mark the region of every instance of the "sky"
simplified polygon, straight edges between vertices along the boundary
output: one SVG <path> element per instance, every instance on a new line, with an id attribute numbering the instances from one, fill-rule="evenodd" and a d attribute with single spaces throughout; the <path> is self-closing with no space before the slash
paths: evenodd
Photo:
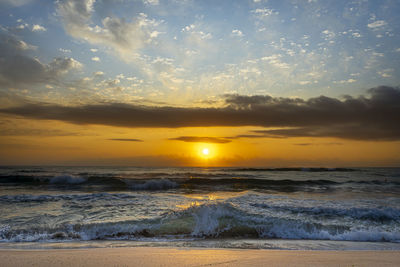
<path id="1" fill-rule="evenodd" d="M 265 0 L 217 1 L 165 0 L 0 0 L 0 165 L 108 165 L 165 166 L 400 166 L 400 0 L 367 1 L 292 0 L 282 1 Z"/>

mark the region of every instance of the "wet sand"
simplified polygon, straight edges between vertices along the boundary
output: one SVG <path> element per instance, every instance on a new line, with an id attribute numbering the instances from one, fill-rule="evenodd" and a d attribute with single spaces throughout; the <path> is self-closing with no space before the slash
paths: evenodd
<path id="1" fill-rule="evenodd" d="M 205 266 L 344 266 L 348 267 L 365 266 L 400 266 L 400 251 L 326 251 L 274 250 L 214 249 L 178 248 L 154 248 L 140 247 L 138 248 L 105 248 L 83 249 L 20 250 L 8 249 L 0 249 L 0 266 L 94 266 L 98 267 L 103 266 Z"/>

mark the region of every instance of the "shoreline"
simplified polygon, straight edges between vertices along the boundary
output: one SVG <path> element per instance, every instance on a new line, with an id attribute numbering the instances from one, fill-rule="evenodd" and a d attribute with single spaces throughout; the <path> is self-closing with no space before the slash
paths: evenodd
<path id="1" fill-rule="evenodd" d="M 248 239 L 222 238 L 221 239 L 179 240 L 100 240 L 78 241 L 35 242 L 10 242 L 0 243 L 0 250 L 37 250 L 78 249 L 115 248 L 166 248 L 189 249 L 215 249 L 264 250 L 312 251 L 400 251 L 400 243 L 396 242 L 379 242 L 357 241 L 321 240 L 285 239 Z"/>
<path id="2" fill-rule="evenodd" d="M 0 249 L 0 258 L 1 266 L 97 266 L 194 266 L 316 266 L 400 266 L 400 250 L 368 250 L 358 251 L 294 250 L 239 249 L 203 248 L 150 247 L 133 247 L 129 248 L 93 248 L 71 249 L 42 249 L 38 250 L 24 249 Z"/>

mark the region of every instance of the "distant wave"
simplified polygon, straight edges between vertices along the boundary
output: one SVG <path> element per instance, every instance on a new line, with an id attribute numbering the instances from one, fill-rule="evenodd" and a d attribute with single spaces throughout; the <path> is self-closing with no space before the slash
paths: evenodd
<path id="1" fill-rule="evenodd" d="M 29 194 L 15 195 L 6 195 L 0 196 L 0 202 L 12 203 L 25 202 L 29 203 L 30 202 L 49 202 L 65 200 L 70 201 L 70 200 L 77 201 L 83 201 L 100 200 L 98 199 L 105 200 L 132 199 L 136 197 L 128 194 L 118 193 L 103 193 L 81 194 L 66 194 L 44 195 L 33 195 Z"/>
<path id="2" fill-rule="evenodd" d="M 87 181 L 87 179 L 82 177 L 69 175 L 59 175 L 61 176 L 56 176 L 50 179 L 49 182 L 49 183 L 54 184 L 79 184 L 83 183 Z"/>
<path id="3" fill-rule="evenodd" d="M 136 190 L 159 190 L 170 189 L 179 187 L 178 183 L 171 181 L 167 179 L 160 179 L 156 180 L 147 180 L 143 182 L 136 182 L 138 181 L 133 182 L 130 179 L 127 183 L 131 189 Z"/>
<path id="4" fill-rule="evenodd" d="M 266 172 L 291 172 L 295 171 L 312 172 L 350 172 L 357 171 L 356 169 L 346 168 L 321 168 L 295 167 L 292 167 L 288 168 L 233 168 L 228 170 L 231 170 L 243 172 L 261 172 L 259 171 Z"/>
<path id="5" fill-rule="evenodd" d="M 193 205 L 185 209 L 165 214 L 158 218 L 142 220 L 130 220 L 115 222 L 83 223 L 71 225 L 59 225 L 54 227 L 44 226 L 31 229 L 14 229 L 9 225 L 0 225 L 0 241 L 7 242 L 58 240 L 138 240 L 145 238 L 248 238 L 305 239 L 363 241 L 379 241 L 400 242 L 400 233 L 395 228 L 379 227 L 372 222 L 368 224 L 361 224 L 355 219 L 353 224 L 343 224 L 339 219 L 334 223 L 319 223 L 299 217 L 295 219 L 273 216 L 261 216 L 244 211 L 229 203 L 216 202 L 197 205 Z M 394 211 L 398 217 L 399 210 Z"/>
<path id="6" fill-rule="evenodd" d="M 62 189 L 67 189 L 72 187 L 77 190 L 81 189 L 84 190 L 131 190 L 135 191 L 142 190 L 168 190 L 172 189 L 193 190 L 209 191 L 222 190 L 269 190 L 285 192 L 306 191 L 319 191 L 334 190 L 339 187 L 366 191 L 371 190 L 395 190 L 399 191 L 400 182 L 392 179 L 388 181 L 386 178 L 362 181 L 349 180 L 343 179 L 329 179 L 329 176 L 321 176 L 328 179 L 276 179 L 258 178 L 258 176 L 250 176 L 236 177 L 231 174 L 216 174 L 213 173 L 198 175 L 194 177 L 187 174 L 176 175 L 172 174 L 165 177 L 152 176 L 152 178 L 144 178 L 140 175 L 136 178 L 127 178 L 109 175 L 97 176 L 72 175 L 68 174 L 52 176 L 35 175 L 22 174 L 24 175 L 4 175 L 0 176 L 0 183 L 3 185 L 17 185 L 21 186 L 28 185 L 33 185 L 49 187 L 56 187 Z"/>

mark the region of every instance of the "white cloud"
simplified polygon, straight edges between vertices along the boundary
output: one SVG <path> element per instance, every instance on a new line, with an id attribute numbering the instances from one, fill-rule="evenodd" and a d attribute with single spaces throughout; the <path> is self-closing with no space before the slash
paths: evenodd
<path id="1" fill-rule="evenodd" d="M 116 87 L 119 83 L 120 85 L 120 80 L 118 79 L 107 79 L 102 81 L 98 84 L 96 85 L 99 86 L 112 87 Z"/>
<path id="2" fill-rule="evenodd" d="M 300 86 L 301 85 L 305 85 L 312 84 L 312 82 L 310 81 L 299 81 Z"/>
<path id="3" fill-rule="evenodd" d="M 92 57 L 91 60 L 96 62 L 100 62 L 100 58 L 96 56 L 97 57 Z"/>
<path id="4" fill-rule="evenodd" d="M 159 5 L 159 0 L 144 0 L 144 4 L 149 5 Z"/>
<path id="5" fill-rule="evenodd" d="M 354 59 L 354 57 L 352 56 L 348 56 L 343 59 L 346 61 L 350 61 Z"/>
<path id="6" fill-rule="evenodd" d="M 58 74 L 62 74 L 67 72 L 72 69 L 81 69 L 83 66 L 80 62 L 72 58 L 65 57 L 63 58 L 60 57 L 58 58 L 53 59 L 53 61 L 49 63 L 49 65 L 51 69 L 51 71 Z"/>
<path id="7" fill-rule="evenodd" d="M 381 71 L 376 72 L 380 75 L 380 76 L 384 78 L 388 78 L 392 77 L 392 72 L 395 70 L 393 69 L 385 69 Z"/>
<path id="8" fill-rule="evenodd" d="M 141 13 L 130 21 L 111 16 L 103 18 L 100 25 L 96 25 L 92 20 L 94 0 L 67 0 L 57 2 L 57 12 L 61 17 L 66 31 L 73 37 L 84 40 L 89 43 L 94 44 L 101 44 L 112 48 L 125 60 L 131 60 L 136 50 L 148 45 L 151 34 L 155 31 L 160 22 L 148 18 L 146 14 Z"/>
<path id="9" fill-rule="evenodd" d="M 71 53 L 71 51 L 72 50 L 68 49 L 59 48 L 59 51 L 63 53 Z"/>
<path id="10" fill-rule="evenodd" d="M 357 82 L 357 80 L 351 78 L 347 80 L 333 81 L 333 83 L 338 84 L 345 84 Z"/>
<path id="11" fill-rule="evenodd" d="M 28 2 L 32 2 L 32 0 L 1 0 L 0 2 L 1 4 L 5 4 L 15 6 L 20 6 L 30 3 Z"/>
<path id="12" fill-rule="evenodd" d="M 194 29 L 195 27 L 195 25 L 193 24 L 189 25 L 188 25 L 181 29 L 183 30 L 181 30 L 182 32 L 189 31 L 190 31 Z"/>
<path id="13" fill-rule="evenodd" d="M 290 68 L 289 64 L 286 63 L 281 61 L 280 58 L 283 56 L 279 54 L 273 54 L 273 55 L 260 58 L 262 59 L 260 60 L 266 61 L 271 65 L 281 69 L 288 69 Z"/>
<path id="14" fill-rule="evenodd" d="M 384 53 L 374 52 L 371 54 L 376 57 L 384 57 Z"/>
<path id="15" fill-rule="evenodd" d="M 245 35 L 242 33 L 243 32 L 237 29 L 233 29 L 235 30 L 232 30 L 231 35 L 232 33 L 232 36 L 242 37 Z"/>
<path id="16" fill-rule="evenodd" d="M 40 25 L 36 24 L 35 23 L 32 27 L 32 31 L 37 32 L 43 31 L 47 31 L 48 30 L 44 27 Z"/>
<path id="17" fill-rule="evenodd" d="M 253 13 L 262 18 L 265 17 L 275 14 L 279 14 L 278 12 L 274 12 L 272 9 L 264 8 L 257 8 L 257 9 L 250 11 Z"/>
<path id="18" fill-rule="evenodd" d="M 161 34 L 163 33 L 158 31 L 154 31 L 150 33 L 150 38 L 155 38 L 160 34 Z"/>
<path id="19" fill-rule="evenodd" d="M 388 24 L 383 20 L 378 20 L 376 21 L 375 21 L 371 23 L 370 22 L 367 26 L 370 28 L 376 30 L 374 29 L 378 29 Z"/>
<path id="20" fill-rule="evenodd" d="M 100 71 L 98 71 L 94 73 L 94 76 L 103 76 L 104 74 L 104 72 Z"/>
<path id="21" fill-rule="evenodd" d="M 29 24 L 25 23 L 23 24 L 18 25 L 17 24 L 16 29 L 21 30 L 25 29 L 25 28 L 29 27 Z"/>
<path id="22" fill-rule="evenodd" d="M 323 32 L 322 30 L 322 33 L 324 37 L 325 40 L 327 41 L 332 39 L 337 35 L 332 31 L 328 30 L 324 30 Z"/>

